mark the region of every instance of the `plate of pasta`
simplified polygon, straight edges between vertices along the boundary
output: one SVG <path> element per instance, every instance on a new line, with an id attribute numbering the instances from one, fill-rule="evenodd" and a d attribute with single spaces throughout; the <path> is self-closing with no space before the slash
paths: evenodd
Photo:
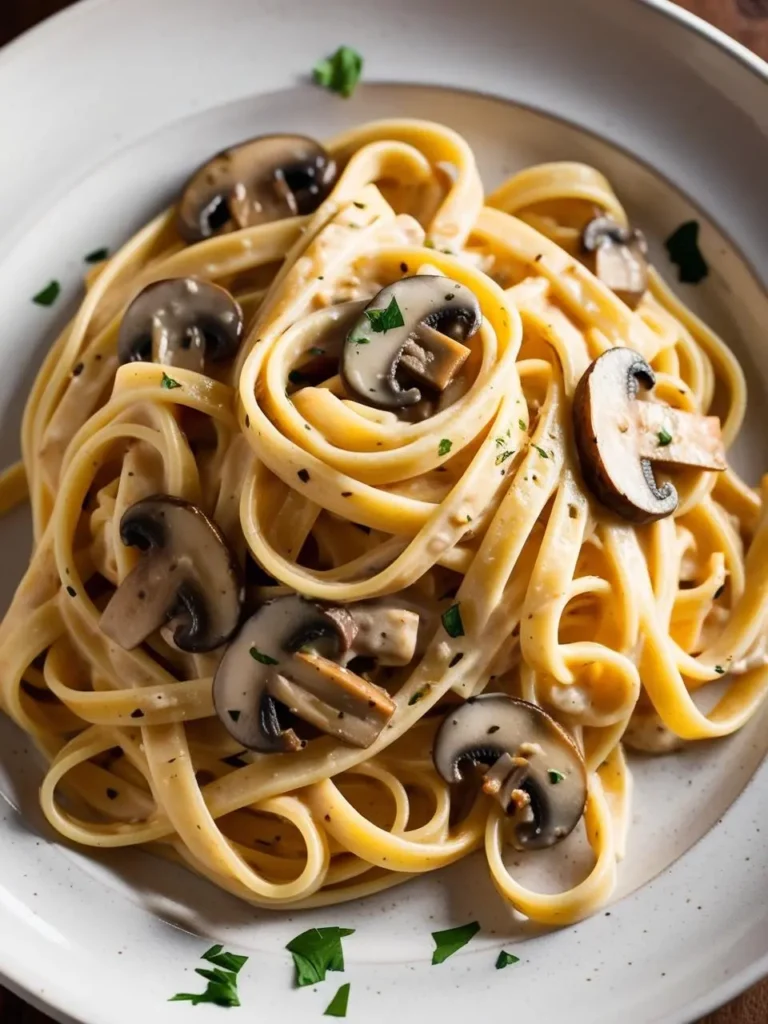
<path id="1" fill-rule="evenodd" d="M 0 121 L 18 159 L 1 173 L 3 375 L 0 381 L 0 549 L 4 565 L 0 630 L 0 978 L 61 1019 L 103 1024 L 249 1011 L 270 1019 L 422 1020 L 426 1011 L 449 1022 L 518 1002 L 543 1022 L 690 1021 L 766 972 L 766 769 L 768 590 L 766 279 L 766 67 L 664 1 L 538 5 L 397 3 L 298 3 L 286 14 L 252 1 L 89 0 L 0 53 L 0 87 L 20 100 Z M 122 73 L 141 53 L 141 75 Z M 37 202 L 19 209 L 19 188 Z"/>

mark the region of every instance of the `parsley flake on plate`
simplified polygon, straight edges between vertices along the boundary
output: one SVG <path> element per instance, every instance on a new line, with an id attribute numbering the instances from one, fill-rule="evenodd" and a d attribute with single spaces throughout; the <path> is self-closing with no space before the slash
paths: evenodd
<path id="1" fill-rule="evenodd" d="M 32 300 L 35 304 L 45 307 L 49 307 L 53 305 L 56 300 L 59 296 L 61 289 L 60 283 L 53 279 L 49 284 L 34 296 Z"/>
<path id="2" fill-rule="evenodd" d="M 163 372 L 161 380 L 161 388 L 171 390 L 182 387 L 181 383 L 180 383 Z"/>
<path id="3" fill-rule="evenodd" d="M 345 983 L 339 989 L 324 1013 L 325 1016 L 342 1017 L 346 1017 L 349 999 L 349 995 L 351 986 L 350 983 Z"/>
<path id="4" fill-rule="evenodd" d="M 658 447 L 663 447 L 667 446 L 671 443 L 673 439 L 671 434 L 667 430 L 662 428 L 657 434 L 658 442 Z"/>
<path id="5" fill-rule="evenodd" d="M 227 1008 L 240 1006 L 238 987 L 238 974 L 247 961 L 248 957 L 227 952 L 218 943 L 202 954 L 201 958 L 215 965 L 213 969 L 196 968 L 195 972 L 205 979 L 208 983 L 204 993 L 179 993 L 171 997 L 169 1001 L 187 1001 L 195 1005 L 208 1003 Z"/>
<path id="6" fill-rule="evenodd" d="M 438 455 L 441 457 L 447 455 L 451 451 L 452 447 L 452 440 L 445 438 L 440 440 L 438 447 Z"/>
<path id="7" fill-rule="evenodd" d="M 336 927 L 312 928 L 302 933 L 287 944 L 286 948 L 292 955 L 296 971 L 296 983 L 298 987 L 315 984 L 325 980 L 327 971 L 343 971 L 345 966 L 341 939 L 354 934 L 354 930 Z"/>
<path id="8" fill-rule="evenodd" d="M 108 258 L 109 254 L 109 248 L 99 248 L 89 253 L 84 257 L 84 261 L 90 264 L 96 264 L 102 262 Z"/>
<path id="9" fill-rule="evenodd" d="M 495 966 L 497 970 L 502 969 L 508 966 L 516 964 L 520 962 L 520 958 L 505 951 L 501 951 L 496 961 Z"/>
<path id="10" fill-rule="evenodd" d="M 708 275 L 709 267 L 700 250 L 698 242 L 699 230 L 699 223 L 695 221 L 688 221 L 675 230 L 664 243 L 669 255 L 670 261 L 678 267 L 678 278 L 681 283 L 698 284 Z"/>
<path id="11" fill-rule="evenodd" d="M 313 70 L 313 78 L 316 83 L 346 98 L 350 97 L 354 91 L 362 74 L 363 64 L 363 57 L 359 52 L 348 46 L 342 45 L 329 58 L 321 60 L 316 64 Z"/>
<path id="12" fill-rule="evenodd" d="M 432 932 L 432 937 L 435 943 L 435 948 L 432 958 L 432 965 L 437 965 L 442 963 L 469 942 L 480 929 L 479 923 L 475 921 L 465 925 L 442 931 Z"/>

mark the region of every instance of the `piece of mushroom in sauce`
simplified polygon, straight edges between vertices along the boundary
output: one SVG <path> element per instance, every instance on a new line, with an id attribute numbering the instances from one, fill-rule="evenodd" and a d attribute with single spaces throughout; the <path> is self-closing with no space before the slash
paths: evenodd
<path id="1" fill-rule="evenodd" d="M 119 585 L 99 620 L 101 631 L 126 650 L 133 649 L 166 623 L 170 623 L 173 642 L 181 651 L 196 653 L 211 651 L 225 643 L 237 629 L 241 613 L 243 590 L 235 557 L 219 528 L 196 506 L 170 495 L 154 495 L 132 505 L 122 516 L 119 535 L 126 546 L 139 548 L 142 553 L 136 566 Z"/>
<path id="2" fill-rule="evenodd" d="M 648 287 L 647 243 L 643 233 L 636 229 L 624 228 L 610 217 L 601 215 L 591 220 L 582 231 L 581 242 L 583 251 L 593 257 L 594 271 L 598 278 L 631 308 L 635 308 L 642 298 Z"/>
<path id="3" fill-rule="evenodd" d="M 642 356 L 629 348 L 611 348 L 591 364 L 577 386 L 573 404 L 574 431 L 583 477 L 592 492 L 602 503 L 627 520 L 640 524 L 650 522 L 672 514 L 678 506 L 678 494 L 672 483 L 657 484 L 651 464 L 658 463 L 723 472 L 726 465 L 719 418 L 685 412 L 664 404 L 637 399 L 639 384 L 650 390 L 656 385 L 653 370 Z"/>
<path id="4" fill-rule="evenodd" d="M 178 232 L 187 242 L 194 243 L 215 235 L 285 218 L 313 213 L 329 193 L 336 179 L 336 164 L 323 147 L 313 139 L 299 135 L 276 134 L 258 137 L 219 153 L 195 172 L 186 185 L 180 200 L 177 219 Z"/>
<path id="5" fill-rule="evenodd" d="M 436 391 L 443 391 L 455 377 L 469 354 L 469 349 L 463 344 L 480 328 L 482 316 L 477 299 L 468 288 L 446 277 L 425 274 L 402 279 L 382 289 L 367 306 L 348 334 L 342 354 L 341 373 L 344 384 L 351 396 L 364 403 L 383 409 L 404 409 L 421 401 L 422 393 L 418 386 L 402 387 L 400 377 L 405 376 Z"/>
<path id="6" fill-rule="evenodd" d="M 433 755 L 436 771 L 447 783 L 460 783 L 467 766 L 481 764 L 489 767 L 483 782 L 483 791 L 497 800 L 512 820 L 514 845 L 521 850 L 533 850 L 551 846 L 563 839 L 573 830 L 583 815 L 587 793 L 587 775 L 582 755 L 571 737 L 552 717 L 534 704 L 502 694 L 483 694 L 448 712 L 435 737 Z"/>
<path id="7" fill-rule="evenodd" d="M 121 364 L 136 361 L 146 361 L 203 372 L 206 360 L 219 362 L 233 357 L 239 348 L 243 332 L 243 315 L 239 303 L 223 288 L 208 282 L 187 277 L 161 280 L 147 286 L 132 300 L 123 317 L 118 334 L 118 356 Z"/>
<path id="8" fill-rule="evenodd" d="M 407 664 L 414 655 L 419 616 L 404 610 L 400 616 L 400 634 L 391 638 L 379 636 L 376 643 L 370 635 L 371 613 L 363 605 L 325 608 L 296 594 L 269 601 L 247 620 L 226 651 L 215 676 L 213 692 L 217 715 L 232 736 L 246 747 L 265 753 L 292 752 L 304 746 L 293 729 L 283 727 L 278 711 L 281 705 L 302 720 L 345 743 L 363 748 L 371 746 L 393 714 L 396 707 L 386 691 L 345 667 L 356 655 L 375 656 L 380 664 Z M 386 621 L 394 624 L 391 609 L 379 609 L 387 615 Z M 356 619 L 357 609 L 362 609 L 360 623 Z"/>

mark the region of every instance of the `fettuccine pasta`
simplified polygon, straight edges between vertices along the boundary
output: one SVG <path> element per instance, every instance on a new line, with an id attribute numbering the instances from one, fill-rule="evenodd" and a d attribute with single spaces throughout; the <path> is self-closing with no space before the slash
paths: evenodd
<path id="1" fill-rule="evenodd" d="M 23 463 L 0 475 L 0 512 L 28 498 L 34 523 L 34 554 L 0 628 L 0 706 L 34 741 L 49 763 L 40 794 L 45 817 L 64 838 L 91 848 L 151 846 L 254 905 L 278 909 L 329 905 L 367 896 L 482 850 L 500 897 L 532 920 L 557 926 L 580 919 L 609 900 L 629 835 L 632 782 L 624 747 L 664 754 L 687 742 L 725 736 L 744 726 L 766 694 L 768 527 L 762 497 L 733 472 L 673 464 L 657 471 L 677 487 L 673 513 L 639 524 L 610 511 L 582 471 L 574 435 L 574 396 L 591 363 L 614 348 L 630 349 L 656 373 L 652 401 L 700 417 L 716 415 L 726 449 L 743 423 L 746 392 L 742 370 L 724 343 L 680 303 L 652 269 L 635 303 L 604 283 L 584 242 L 585 225 L 602 216 L 628 232 L 626 213 L 602 173 L 575 162 L 529 167 L 486 195 L 470 147 L 453 131 L 437 124 L 392 119 L 360 126 L 324 144 L 336 174 L 309 213 L 295 204 L 189 242 L 173 209 L 160 215 L 89 275 L 83 302 L 46 357 L 28 399 L 22 429 Z M 201 510 L 220 532 L 243 586 L 241 621 L 295 594 L 303 607 L 349 609 L 359 631 L 361 608 L 407 617 L 413 632 L 407 653 L 336 661 L 381 718 L 348 723 L 370 731 L 353 742 L 323 725 L 328 706 L 306 698 L 303 675 L 270 671 L 281 657 L 252 642 L 252 668 L 264 674 L 272 703 L 293 710 L 294 748 L 265 753 L 248 742 L 249 712 L 219 705 L 212 680 L 223 675 L 226 643 L 185 651 L 165 626 L 133 645 L 121 645 L 122 614 L 104 612 L 146 555 L 120 532 L 132 507 L 163 494 Z M 511 751 L 520 782 L 500 804 L 492 773 L 448 781 L 436 766 L 437 735 L 453 712 L 491 706 L 464 702 L 491 692 L 534 705 L 562 727 L 585 788 L 572 821 L 551 839 L 575 827 L 592 848 L 592 868 L 569 892 L 539 893 L 522 884 L 508 854 L 516 822 L 544 812 L 525 787 L 527 763 L 542 747 Z M 386 315 L 405 312 L 403 283 L 414 277 L 415 287 L 472 296 L 481 314 L 470 336 L 453 338 L 453 376 L 412 406 L 381 407 L 355 392 L 343 360 L 378 358 L 389 336 Z M 148 286 L 176 278 L 220 286 L 240 309 L 245 327 L 236 350 L 215 362 L 203 334 L 204 365 L 122 350 L 128 308 Z M 556 800 L 568 770 L 543 761 Z M 365 319 L 375 297 L 391 285 L 395 303 Z M 393 376 L 386 384 L 398 402 L 408 383 Z M 699 693 L 718 683 L 717 700 L 698 703 Z M 287 170 L 280 195 L 293 195 Z"/>

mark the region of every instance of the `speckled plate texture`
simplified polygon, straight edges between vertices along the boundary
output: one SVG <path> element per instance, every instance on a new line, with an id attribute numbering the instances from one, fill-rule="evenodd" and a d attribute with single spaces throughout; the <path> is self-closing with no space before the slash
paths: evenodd
<path id="1" fill-rule="evenodd" d="M 686 218 L 701 221 L 701 245 L 713 271 L 703 285 L 677 290 L 724 335 L 747 367 L 751 414 L 733 457 L 754 482 L 766 462 L 768 277 L 768 77 L 765 64 L 717 32 L 661 0 L 473 0 L 322 0 L 85 0 L 0 52 L 0 311 L 0 465 L 16 459 L 22 402 L 45 348 L 77 304 L 83 253 L 117 244 L 171 199 L 193 165 L 229 143 L 269 130 L 299 131 L 321 137 L 366 119 L 400 115 L 437 119 L 461 131 L 474 147 L 488 188 L 525 164 L 555 159 L 588 160 L 609 175 L 635 223 L 647 230 L 659 268 L 674 282 L 660 242 Z M 638 800 L 615 903 L 592 919 L 560 932 L 541 932 L 514 919 L 495 894 L 480 857 L 358 904 L 309 913 L 258 913 L 182 870 L 141 852 L 88 854 L 60 844 L 41 821 L 36 796 L 43 766 L 22 735 L 3 720 L 0 734 L 0 979 L 58 1018 L 97 1024 L 172 1024 L 221 1019 L 223 1009 L 166 1002 L 174 992 L 195 989 L 197 958 L 214 939 L 251 957 L 241 976 L 242 1019 L 292 1022 L 319 1019 L 341 980 L 352 982 L 349 1021 L 449 1024 L 521 1013 L 541 1024 L 680 1024 L 694 1019 L 768 972 L 768 769 L 760 767 L 768 740 L 766 713 L 730 740 L 694 745 L 673 759 L 634 761 Z M 347 971 L 316 987 L 294 990 L 286 941 L 312 925 L 339 925 L 357 929 L 345 942 Z M 311 85 L 307 71 L 342 42 L 365 54 L 365 84 L 346 102 Z M 0 522 L 0 606 L 6 605 L 26 563 L 30 539 L 28 516 L 22 510 Z M 476 919 L 483 928 L 469 946 L 440 966 L 431 967 L 431 931 Z M 550 887 L 578 874 L 585 855 L 576 842 L 565 859 L 519 868 Z M 28 301 L 52 277 L 63 281 L 62 299 L 49 311 Z M 499 972 L 493 966 L 501 947 L 520 956 L 520 964 Z"/>

